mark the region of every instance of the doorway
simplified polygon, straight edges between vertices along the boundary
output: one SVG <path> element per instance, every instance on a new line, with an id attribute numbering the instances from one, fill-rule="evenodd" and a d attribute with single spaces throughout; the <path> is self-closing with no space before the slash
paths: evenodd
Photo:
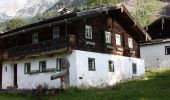
<path id="1" fill-rule="evenodd" d="M 2 64 L 0 64 L 0 89 L 2 89 Z"/>
<path id="2" fill-rule="evenodd" d="M 17 88 L 18 87 L 17 80 L 17 64 L 14 64 L 14 87 Z"/>

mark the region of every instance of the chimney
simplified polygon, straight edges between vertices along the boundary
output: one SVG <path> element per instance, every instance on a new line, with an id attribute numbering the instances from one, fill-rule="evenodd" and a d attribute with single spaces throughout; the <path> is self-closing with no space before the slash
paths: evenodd
<path id="1" fill-rule="evenodd" d="M 66 8 L 62 8 L 57 11 L 61 14 L 59 15 L 70 13 L 72 11 L 70 9 Z"/>

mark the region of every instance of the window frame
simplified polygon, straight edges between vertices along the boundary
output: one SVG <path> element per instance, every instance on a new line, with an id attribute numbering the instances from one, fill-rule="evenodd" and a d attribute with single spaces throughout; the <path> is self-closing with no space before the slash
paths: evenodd
<path id="1" fill-rule="evenodd" d="M 95 58 L 88 58 L 88 70 L 91 71 L 96 71 L 95 62 Z M 91 61 L 91 62 L 90 63 L 90 61 Z"/>
<path id="2" fill-rule="evenodd" d="M 93 35 L 91 34 L 93 34 L 92 30 L 92 26 L 88 25 L 85 25 L 85 38 L 90 39 L 94 38 L 93 37 Z"/>
<path id="3" fill-rule="evenodd" d="M 46 72 L 47 67 L 46 67 L 46 61 L 44 60 L 44 61 L 39 61 L 39 72 L 42 73 Z M 45 66 L 43 66 L 43 64 L 42 63 L 44 63 Z M 44 67 L 44 68 L 43 68 Z"/>
<path id="4" fill-rule="evenodd" d="M 7 66 L 5 66 L 5 72 L 9 71 L 8 70 Z"/>
<path id="5" fill-rule="evenodd" d="M 137 63 L 132 63 L 132 72 L 133 74 L 137 74 Z M 135 66 L 134 67 L 134 65 L 135 65 Z M 134 68 L 135 68 L 135 69 L 134 70 Z"/>
<path id="6" fill-rule="evenodd" d="M 56 27 L 53 27 L 52 31 L 53 35 L 53 39 L 56 39 L 60 37 L 60 27 L 58 26 L 54 26 Z"/>
<path id="7" fill-rule="evenodd" d="M 170 46 L 165 46 L 165 55 L 170 55 L 170 51 L 169 54 L 167 50 L 169 48 L 170 50 Z"/>
<path id="8" fill-rule="evenodd" d="M 108 62 L 108 66 L 109 72 L 115 72 L 115 68 L 114 61 L 110 60 Z M 110 63 L 111 61 L 112 65 Z"/>
<path id="9" fill-rule="evenodd" d="M 121 35 L 119 34 L 115 34 L 116 45 L 118 46 L 122 46 L 122 42 Z"/>
<path id="10" fill-rule="evenodd" d="M 132 49 L 133 49 L 133 39 L 132 38 L 128 38 L 128 47 Z"/>
<path id="11" fill-rule="evenodd" d="M 112 42 L 112 39 L 111 32 L 107 31 L 105 31 L 105 42 L 109 44 L 113 43 Z"/>
<path id="12" fill-rule="evenodd" d="M 24 74 L 30 74 L 31 71 L 31 63 L 30 62 L 24 63 Z M 28 70 L 28 67 L 29 67 L 29 70 Z M 28 66 L 29 65 L 29 66 Z"/>
<path id="13" fill-rule="evenodd" d="M 56 61 L 56 71 L 61 71 L 61 62 L 62 58 L 57 58 Z"/>
<path id="14" fill-rule="evenodd" d="M 39 36 L 38 32 L 33 32 L 32 35 L 32 44 L 38 44 L 39 40 Z"/>

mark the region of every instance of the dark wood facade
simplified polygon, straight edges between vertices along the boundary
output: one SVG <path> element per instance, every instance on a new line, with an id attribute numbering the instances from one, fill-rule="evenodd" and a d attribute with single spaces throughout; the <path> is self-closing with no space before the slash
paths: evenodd
<path id="1" fill-rule="evenodd" d="M 170 38 L 170 33 L 169 35 L 170 29 L 170 17 L 162 17 L 158 19 L 154 21 L 154 22 L 147 26 L 145 28 L 148 33 L 152 38 L 153 39 L 163 39 Z"/>
<path id="2" fill-rule="evenodd" d="M 82 13 L 81 12 L 76 14 L 74 13 L 64 15 L 42 22 L 22 27 L 5 33 L 0 36 L 1 42 L 1 56 L 0 58 L 4 60 L 9 59 L 27 57 L 42 55 L 47 54 L 51 54 L 59 52 L 70 52 L 73 50 L 79 50 L 95 52 L 110 54 L 126 56 L 140 57 L 139 48 L 139 44 L 141 41 L 145 41 L 146 37 L 150 36 L 138 25 L 136 21 L 133 20 L 125 8 L 119 8 L 111 7 L 104 10 L 103 9 L 91 11 L 87 11 Z M 92 27 L 92 39 L 87 39 L 85 36 L 85 25 L 88 25 Z M 53 39 L 52 30 L 54 26 L 58 26 L 60 31 L 60 37 L 56 39 Z M 32 44 L 32 32 L 38 32 L 38 44 Z M 105 42 L 105 31 L 111 32 L 111 43 L 109 44 Z M 116 46 L 115 34 L 119 34 L 121 37 L 121 46 Z M 133 38 L 133 47 L 131 50 L 128 46 L 128 38 Z"/>

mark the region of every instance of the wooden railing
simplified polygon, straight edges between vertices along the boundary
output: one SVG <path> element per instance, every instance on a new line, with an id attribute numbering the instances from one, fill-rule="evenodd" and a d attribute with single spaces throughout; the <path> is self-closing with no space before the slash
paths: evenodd
<path id="1" fill-rule="evenodd" d="M 31 44 L 23 46 L 16 47 L 8 49 L 8 58 L 19 57 L 23 56 L 27 56 L 36 54 L 47 53 L 51 51 L 55 51 L 61 49 L 71 50 L 75 48 L 76 44 L 75 45 L 76 41 L 76 37 L 73 35 L 67 35 L 66 37 L 62 37 L 52 40 L 50 40 L 38 43 L 39 44 Z"/>

